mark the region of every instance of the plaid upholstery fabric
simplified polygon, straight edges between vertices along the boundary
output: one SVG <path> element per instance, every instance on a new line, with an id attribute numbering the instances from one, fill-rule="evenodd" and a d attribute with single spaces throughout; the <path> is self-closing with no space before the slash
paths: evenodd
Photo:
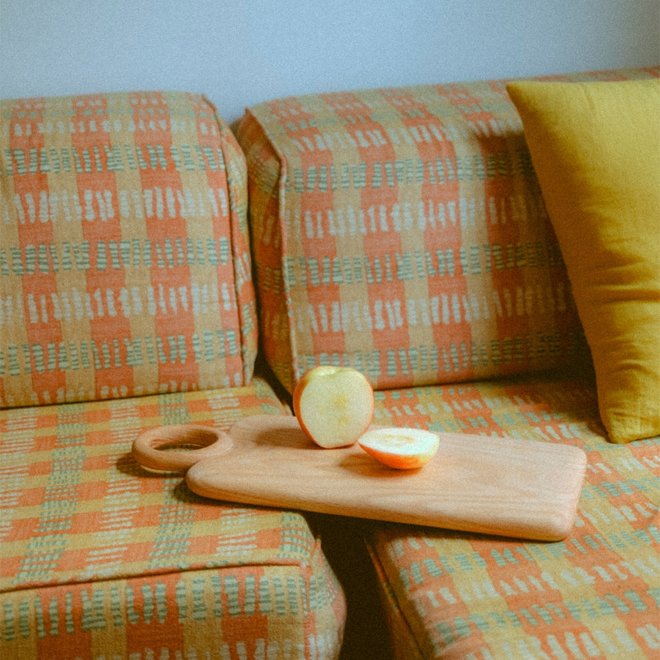
<path id="1" fill-rule="evenodd" d="M 231 132 L 207 101 L 196 95 L 152 92 L 0 101 L 0 408 L 244 385 L 250 381 L 256 349 L 256 324 L 246 221 L 247 206 L 245 160 Z"/>
<path id="2" fill-rule="evenodd" d="M 251 225 L 264 352 L 285 387 L 292 389 L 298 377 L 317 363 L 351 366 L 365 373 L 377 389 L 463 381 L 542 369 L 574 360 L 583 337 L 560 252 L 546 213 L 516 110 L 506 95 L 504 80 L 302 96 L 276 100 L 249 108 L 236 133 L 248 161 Z M 559 80 L 633 79 L 660 75 L 658 68 L 555 77 Z"/>
<path id="3" fill-rule="evenodd" d="M 234 505 L 200 498 L 188 490 L 180 475 L 150 473 L 137 466 L 130 453 L 131 443 L 143 430 L 166 424 L 194 423 L 227 429 L 240 416 L 288 413 L 264 381 L 256 378 L 250 386 L 201 392 L 175 393 L 106 401 L 0 410 L 0 657 L 4 660 L 39 658 L 145 659 L 206 657 L 236 660 L 263 657 L 269 660 L 335 658 L 339 652 L 345 616 L 345 598 L 306 521 L 299 513 Z"/>
<path id="4" fill-rule="evenodd" d="M 589 464 L 572 536 L 559 543 L 538 543 L 425 528 L 378 524 L 367 540 L 378 575 L 395 658 L 402 660 L 458 659 L 483 660 L 582 660 L 593 657 L 633 660 L 658 658 L 660 646 L 660 438 L 633 442 L 624 447 L 609 444 L 599 419 L 595 386 L 590 380 L 526 377 L 499 381 L 377 392 L 376 422 L 484 435 L 484 443 L 493 435 L 578 445 L 587 452 Z"/>

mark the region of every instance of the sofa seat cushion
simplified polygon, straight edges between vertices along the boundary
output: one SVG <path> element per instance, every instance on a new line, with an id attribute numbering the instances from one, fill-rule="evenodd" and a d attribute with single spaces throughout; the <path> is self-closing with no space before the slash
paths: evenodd
<path id="1" fill-rule="evenodd" d="M 573 534 L 560 543 L 542 543 L 427 528 L 378 523 L 366 538 L 378 577 L 396 659 L 464 659 L 483 660 L 554 659 L 570 660 L 593 657 L 656 658 L 660 644 L 660 591 L 658 587 L 660 575 L 660 438 L 632 442 L 624 447 L 610 444 L 600 421 L 594 379 L 528 377 L 489 382 L 377 392 L 377 422 L 483 435 L 484 443 L 493 435 L 577 445 L 587 451 L 588 467 Z"/>
<path id="2" fill-rule="evenodd" d="M 321 551 L 320 543 L 300 513 L 243 506 L 200 498 L 188 490 L 180 474 L 148 472 L 135 463 L 130 452 L 132 442 L 143 430 L 166 424 L 192 423 L 226 429 L 239 417 L 255 414 L 289 414 L 266 383 L 255 378 L 251 385 L 239 388 L 137 397 L 128 399 L 8 409 L 0 412 L 0 656 L 4 660 L 43 657 L 69 658 L 190 657 L 241 657 L 316 657 L 320 647 L 329 659 L 338 655 L 345 614 L 344 596 Z"/>

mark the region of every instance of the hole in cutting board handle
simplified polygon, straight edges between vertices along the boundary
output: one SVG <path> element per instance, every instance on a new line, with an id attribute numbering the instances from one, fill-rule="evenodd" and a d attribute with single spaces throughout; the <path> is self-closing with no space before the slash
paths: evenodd
<path id="1" fill-rule="evenodd" d="M 144 467 L 156 470 L 173 471 L 184 471 L 199 461 L 214 456 L 220 455 L 232 448 L 233 442 L 226 432 L 209 427 L 196 425 L 173 425 L 158 427 L 144 432 L 134 441 L 132 451 L 135 460 Z"/>
<path id="2" fill-rule="evenodd" d="M 156 437 L 148 444 L 153 448 L 163 451 L 195 451 L 199 449 L 213 445 L 219 438 L 218 432 L 210 428 L 193 427 L 188 425 L 180 425 L 188 428 L 184 432 L 184 437 L 179 437 L 178 434 L 173 439 L 165 435 Z"/>

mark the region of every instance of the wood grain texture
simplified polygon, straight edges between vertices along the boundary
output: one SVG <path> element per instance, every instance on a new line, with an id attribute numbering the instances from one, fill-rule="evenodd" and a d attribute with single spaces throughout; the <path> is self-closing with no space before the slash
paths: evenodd
<path id="1" fill-rule="evenodd" d="M 239 421 L 228 431 L 234 447 L 224 455 L 199 461 L 188 471 L 186 479 L 190 489 L 202 496 L 242 503 L 288 508 L 538 540 L 556 541 L 565 538 L 572 529 L 587 461 L 585 452 L 578 448 L 547 443 L 469 435 L 440 433 L 440 447 L 435 457 L 421 469 L 408 471 L 394 470 L 379 463 L 356 445 L 346 448 L 327 450 L 314 445 L 303 432 L 294 417 L 254 416 Z"/>

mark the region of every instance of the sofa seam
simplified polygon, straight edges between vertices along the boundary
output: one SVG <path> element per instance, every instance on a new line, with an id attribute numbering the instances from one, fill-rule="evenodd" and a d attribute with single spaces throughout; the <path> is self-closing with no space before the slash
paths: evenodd
<path id="1" fill-rule="evenodd" d="M 381 602 L 388 596 L 385 592 L 386 587 L 382 585 L 382 581 L 386 579 L 388 586 L 390 582 L 387 572 L 380 559 L 376 550 L 365 535 L 363 541 L 371 558 L 378 580 L 378 589 Z M 409 622 L 393 589 L 390 589 L 391 596 L 397 606 L 400 619 L 406 626 L 406 632 L 408 639 L 413 641 L 419 658 L 425 657 L 422 652 L 416 636 L 413 632 Z M 388 631 L 390 635 L 390 647 L 393 635 L 389 627 L 389 620 L 388 622 Z M 387 621 L 386 607 L 383 602 L 383 608 Z"/>
<path id="2" fill-rule="evenodd" d="M 245 112 L 253 118 L 263 132 L 264 136 L 268 139 L 268 143 L 279 160 L 280 168 L 278 179 L 278 225 L 280 232 L 280 250 L 279 259 L 282 270 L 282 284 L 286 300 L 287 321 L 289 333 L 289 343 L 288 347 L 291 353 L 291 363 L 289 367 L 292 377 L 292 387 L 294 386 L 298 376 L 299 364 L 295 326 L 293 319 L 293 306 L 286 263 L 284 255 L 288 253 L 288 237 L 285 224 L 285 196 L 288 173 L 288 161 L 277 145 L 270 137 L 267 129 L 252 110 L 248 108 Z"/>
<path id="3" fill-rule="evenodd" d="M 284 560 L 280 562 L 251 562 L 244 564 L 240 564 L 221 566 L 210 566 L 191 569 L 183 569 L 152 573 L 142 573 L 129 576 L 118 576 L 80 581 L 71 581 L 47 583 L 32 586 L 0 588 L 0 598 L 9 595 L 30 591 L 39 591 L 44 589 L 71 588 L 86 585 L 94 586 L 100 584 L 138 579 L 146 579 L 178 574 L 199 573 L 205 571 L 240 569 L 249 567 L 260 568 L 280 566 L 289 566 L 298 567 L 303 574 L 307 574 L 315 551 L 311 551 L 309 558 L 304 560 Z"/>
<path id="4" fill-rule="evenodd" d="M 202 95 L 204 102 L 208 104 L 213 111 L 213 115 L 220 135 L 220 144 L 224 161 L 228 196 L 230 221 L 229 226 L 231 246 L 233 281 L 232 285 L 235 297 L 239 322 L 239 332 L 241 352 L 243 385 L 250 385 L 254 372 L 254 360 L 249 360 L 249 343 L 247 337 L 247 329 L 245 316 L 240 299 L 239 272 L 236 241 L 236 233 L 241 234 L 240 225 L 239 210 L 236 198 L 236 187 L 230 172 L 230 163 L 227 152 L 227 133 L 229 127 L 225 127 L 224 121 L 215 106 L 206 95 Z M 254 293 L 254 284 L 252 276 L 252 265 L 251 244 L 249 240 L 249 232 L 247 232 L 248 239 L 247 252 L 249 263 L 247 275 Z M 247 196 L 247 165 L 244 153 L 239 144 L 235 156 L 239 157 L 243 166 L 246 183 L 246 198 Z M 249 211 L 246 202 L 245 213 L 245 224 L 247 228 L 247 215 Z M 256 360 L 256 350 L 254 356 Z"/>

